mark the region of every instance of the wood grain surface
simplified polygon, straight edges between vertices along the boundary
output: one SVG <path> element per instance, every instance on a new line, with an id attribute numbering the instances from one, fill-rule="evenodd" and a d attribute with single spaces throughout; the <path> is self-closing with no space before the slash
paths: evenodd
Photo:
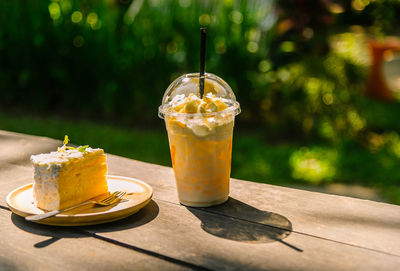
<path id="1" fill-rule="evenodd" d="M 33 172 L 29 160 L 30 155 L 54 150 L 63 143 L 52 139 L 0 131 L 0 270 L 205 270 L 396 270 L 400 264 L 400 206 L 263 184 L 233 179 L 231 183 L 231 198 L 223 205 L 207 208 L 189 208 L 179 204 L 172 169 L 112 155 L 108 155 L 109 174 L 139 178 L 154 188 L 153 201 L 138 213 L 123 220 L 111 223 L 93 226 L 65 228 L 40 225 L 28 222 L 10 212 L 6 205 L 5 198 L 10 191 L 32 181 Z"/>

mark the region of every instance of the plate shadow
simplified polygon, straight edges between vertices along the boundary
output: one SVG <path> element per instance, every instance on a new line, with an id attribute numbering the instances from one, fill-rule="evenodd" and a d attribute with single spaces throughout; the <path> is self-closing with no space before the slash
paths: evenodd
<path id="1" fill-rule="evenodd" d="M 24 218 L 13 213 L 11 216 L 12 223 L 20 229 L 24 231 L 38 235 L 46 236 L 50 238 L 35 244 L 34 247 L 39 248 L 45 247 L 63 238 L 80 238 L 92 236 L 87 232 L 108 232 L 133 228 L 146 224 L 156 218 L 159 212 L 159 207 L 152 199 L 148 204 L 136 213 L 126 218 L 113 222 L 89 226 L 74 226 L 70 227 L 62 226 L 53 226 L 40 224 L 26 221 Z"/>
<path id="2" fill-rule="evenodd" d="M 153 199 L 149 203 L 135 214 L 121 220 L 116 221 L 107 223 L 88 226 L 82 226 L 79 228 L 93 232 L 97 233 L 106 232 L 117 231 L 129 229 L 141 226 L 150 222 L 158 216 L 159 212 L 159 208 L 157 203 Z"/>

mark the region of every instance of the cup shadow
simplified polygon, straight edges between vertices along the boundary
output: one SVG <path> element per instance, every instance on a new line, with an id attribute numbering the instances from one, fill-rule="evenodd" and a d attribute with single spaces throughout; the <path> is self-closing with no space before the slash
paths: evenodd
<path id="1" fill-rule="evenodd" d="M 75 226 L 69 227 L 45 225 L 26 221 L 24 218 L 13 213 L 11 217 L 12 222 L 15 226 L 24 231 L 38 235 L 50 237 L 51 238 L 47 239 L 32 245 L 37 248 L 42 248 L 52 244 L 57 241 L 63 238 L 82 238 L 91 236 L 86 233 L 101 232 L 109 232 L 134 228 L 148 223 L 158 216 L 159 208 L 157 204 L 152 200 L 138 212 L 126 218 L 117 221 L 89 226 Z"/>
<path id="2" fill-rule="evenodd" d="M 245 203 L 230 197 L 226 203 L 216 206 L 204 208 L 199 208 L 187 207 L 187 209 L 201 221 L 201 228 L 206 232 L 215 236 L 222 238 L 240 242 L 253 243 L 269 243 L 278 241 L 298 251 L 302 250 L 282 240 L 286 238 L 292 233 L 292 223 L 285 217 L 276 213 L 260 210 Z"/>

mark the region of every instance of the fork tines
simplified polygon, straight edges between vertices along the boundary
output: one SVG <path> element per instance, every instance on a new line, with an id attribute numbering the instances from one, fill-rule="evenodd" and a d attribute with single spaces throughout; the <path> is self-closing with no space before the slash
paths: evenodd
<path id="1" fill-rule="evenodd" d="M 119 191 L 115 191 L 106 198 L 101 201 L 102 203 L 106 204 L 110 204 L 116 201 L 117 200 L 122 198 L 126 193 L 127 192 Z"/>

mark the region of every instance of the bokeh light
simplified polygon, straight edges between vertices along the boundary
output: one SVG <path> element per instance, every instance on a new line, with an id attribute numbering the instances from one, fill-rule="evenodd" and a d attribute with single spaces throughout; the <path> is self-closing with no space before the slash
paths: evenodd
<path id="1" fill-rule="evenodd" d="M 71 15 L 71 21 L 74 23 L 78 23 L 82 21 L 83 17 L 82 13 L 79 11 L 74 11 Z"/>
<path id="2" fill-rule="evenodd" d="M 305 147 L 295 152 L 291 156 L 289 162 L 292 169 L 292 174 L 293 178 L 297 179 L 301 179 L 305 181 L 310 183 L 317 184 L 323 182 L 331 181 L 335 175 L 336 171 L 335 164 L 336 164 L 337 154 L 335 151 L 327 149 L 320 148 L 316 148 L 310 149 Z"/>
<path id="3" fill-rule="evenodd" d="M 50 16 L 53 20 L 56 20 L 60 18 L 61 14 L 61 10 L 59 4 L 55 2 L 53 2 L 49 4 L 48 8 Z"/>

